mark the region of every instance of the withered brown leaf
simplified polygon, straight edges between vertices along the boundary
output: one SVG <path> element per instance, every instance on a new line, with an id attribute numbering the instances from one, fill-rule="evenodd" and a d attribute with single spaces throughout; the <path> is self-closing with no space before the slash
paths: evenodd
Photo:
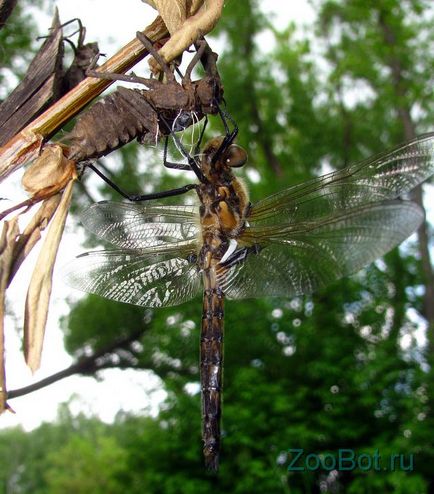
<path id="1" fill-rule="evenodd" d="M 26 363 L 34 373 L 39 368 L 46 323 L 48 314 L 48 309 L 52 286 L 52 275 L 60 241 L 62 236 L 69 207 L 72 195 L 72 190 L 74 181 L 70 180 L 63 193 L 59 206 L 53 219 L 49 226 L 47 234 L 33 272 L 27 294 L 25 310 L 24 329 L 24 348 Z"/>

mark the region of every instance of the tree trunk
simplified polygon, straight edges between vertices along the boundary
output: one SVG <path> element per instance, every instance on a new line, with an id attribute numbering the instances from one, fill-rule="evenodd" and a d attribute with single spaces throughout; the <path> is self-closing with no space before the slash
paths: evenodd
<path id="1" fill-rule="evenodd" d="M 379 11 L 379 24 L 385 44 L 391 49 L 392 54 L 387 62 L 392 74 L 392 83 L 396 98 L 396 110 L 403 127 L 404 139 L 409 140 L 415 138 L 416 134 L 415 126 L 411 116 L 410 108 L 406 101 L 407 90 L 400 59 L 394 54 L 393 50 L 396 45 L 396 38 L 391 27 L 387 22 L 384 11 Z M 424 304 L 423 315 L 426 319 L 428 324 L 428 333 L 427 358 L 430 364 L 434 364 L 434 275 L 429 250 L 428 222 L 424 220 L 419 228 L 417 232 L 418 240 L 418 246 L 423 270 L 425 291 L 423 300 Z M 412 193 L 412 199 L 425 211 L 422 194 L 422 186 L 417 186 Z"/>
<path id="2" fill-rule="evenodd" d="M 0 0 L 0 29 L 2 29 L 3 28 L 16 5 L 17 4 L 17 0 Z"/>

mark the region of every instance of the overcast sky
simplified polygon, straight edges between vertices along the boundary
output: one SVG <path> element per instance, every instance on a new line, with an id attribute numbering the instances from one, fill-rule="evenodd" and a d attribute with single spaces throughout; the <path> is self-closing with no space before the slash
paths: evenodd
<path id="1" fill-rule="evenodd" d="M 148 410 L 155 413 L 157 403 L 165 395 L 159 388 L 159 381 L 149 372 L 109 370 L 101 374 L 103 380 L 74 376 L 47 387 L 39 391 L 11 401 L 16 414 L 5 413 L 0 419 L 0 427 L 20 425 L 27 429 L 35 427 L 43 421 L 51 421 L 56 417 L 58 405 L 69 400 L 74 413 L 82 412 L 98 414 L 103 420 L 111 421 L 118 410 Z M 28 385 L 64 368 L 73 362 L 71 357 L 64 351 L 62 333 L 59 328 L 58 318 L 69 311 L 65 298 L 65 293 L 74 298 L 80 297 L 79 293 L 71 293 L 62 282 L 58 266 L 82 251 L 79 237 L 75 232 L 62 246 L 54 277 L 53 296 L 47 327 L 41 368 L 33 377 L 25 366 L 21 350 L 22 306 L 30 272 L 29 266 L 36 257 L 36 252 L 28 259 L 27 266 L 15 279 L 9 293 L 9 302 L 18 316 L 18 320 L 7 318 L 7 358 L 8 388 L 13 389 Z M 87 28 L 86 41 L 98 41 L 101 52 L 109 56 L 134 37 L 135 31 L 144 29 L 155 17 L 157 12 L 139 0 L 124 0 L 120 2 L 108 2 L 104 0 L 58 0 L 52 4 L 57 5 L 62 23 L 78 16 Z M 315 15 L 306 0 L 283 2 L 279 0 L 264 0 L 260 3 L 265 15 L 275 14 L 274 23 L 277 28 L 283 28 L 293 19 L 301 25 L 311 23 Z M 50 25 L 52 12 L 45 15 L 35 13 L 41 32 L 47 32 Z"/>

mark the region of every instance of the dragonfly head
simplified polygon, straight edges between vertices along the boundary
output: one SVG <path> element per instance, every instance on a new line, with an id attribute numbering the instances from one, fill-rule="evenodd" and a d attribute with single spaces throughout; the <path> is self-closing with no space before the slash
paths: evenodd
<path id="1" fill-rule="evenodd" d="M 247 160 L 247 153 L 243 148 L 232 142 L 228 143 L 226 137 L 221 136 L 215 138 L 208 142 L 203 151 L 204 164 L 216 168 L 237 168 L 243 166 Z"/>

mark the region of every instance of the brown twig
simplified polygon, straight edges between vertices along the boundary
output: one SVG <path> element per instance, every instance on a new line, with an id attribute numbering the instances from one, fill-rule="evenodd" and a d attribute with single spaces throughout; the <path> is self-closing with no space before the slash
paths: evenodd
<path id="1" fill-rule="evenodd" d="M 13 399 L 36 391 L 74 374 L 90 374 L 111 366 L 109 362 L 97 362 L 103 358 L 112 354 L 115 350 L 127 347 L 133 342 L 137 340 L 147 331 L 148 327 L 143 327 L 128 335 L 121 339 L 111 343 L 106 346 L 92 355 L 79 358 L 77 362 L 68 367 L 41 380 L 28 386 L 9 391 L 7 394 L 7 399 Z"/>

